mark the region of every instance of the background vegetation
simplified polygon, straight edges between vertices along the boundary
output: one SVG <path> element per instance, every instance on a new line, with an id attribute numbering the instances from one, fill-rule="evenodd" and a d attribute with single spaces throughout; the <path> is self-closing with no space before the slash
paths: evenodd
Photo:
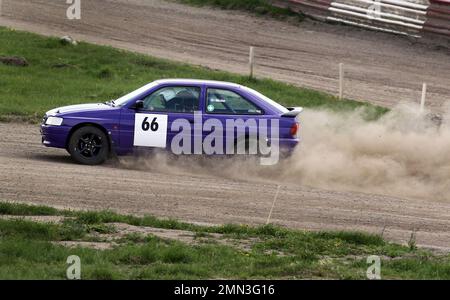
<path id="1" fill-rule="evenodd" d="M 22 67 L 0 63 L 0 119 L 24 119 L 32 121 L 39 121 L 46 111 L 59 106 L 82 103 L 103 102 L 117 98 L 153 80 L 164 78 L 192 78 L 230 81 L 249 86 L 287 106 L 322 107 L 338 110 L 352 109 L 363 106 L 369 109 L 371 116 L 377 116 L 384 113 L 386 109 L 359 102 L 348 100 L 339 101 L 336 97 L 310 89 L 304 89 L 268 79 L 251 80 L 247 77 L 190 65 L 177 63 L 103 46 L 81 43 L 76 46 L 61 42 L 56 38 L 49 38 L 30 33 L 22 32 L 0 27 L 0 57 L 19 57 L 27 59 L 29 66 Z"/>
<path id="2" fill-rule="evenodd" d="M 223 279 L 281 278 L 286 279 L 313 278 L 366 279 L 367 261 L 368 255 L 378 255 L 382 258 L 381 273 L 383 279 L 450 279 L 450 256 L 417 249 L 414 245 L 403 246 L 387 242 L 379 236 L 354 232 L 311 232 L 291 230 L 273 225 L 254 227 L 243 225 L 229 225 L 206 227 L 148 216 L 142 217 L 121 215 L 110 211 L 96 212 L 83 212 L 65 211 L 43 206 L 33 206 L 0 202 L 0 279 L 64 279 L 66 275 L 66 260 L 69 255 L 79 255 L 82 266 L 82 279 Z M 192 231 L 198 241 L 192 244 L 159 238 L 151 235 L 130 234 L 122 237 L 112 249 L 98 250 L 81 247 L 69 248 L 56 243 L 62 241 L 104 241 L 103 235 L 117 232 L 112 222 L 160 228 Z M 32 215 L 53 215 L 66 217 L 61 223 L 39 223 L 20 218 Z M 6 219 L 7 215 L 18 215 L 19 219 Z M 247 244 L 246 248 L 238 247 L 243 241 Z M 223 243 L 224 238 L 235 243 Z"/>

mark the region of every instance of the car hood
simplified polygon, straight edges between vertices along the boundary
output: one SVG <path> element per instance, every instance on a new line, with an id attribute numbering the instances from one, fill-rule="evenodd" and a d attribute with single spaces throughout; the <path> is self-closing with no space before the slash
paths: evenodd
<path id="1" fill-rule="evenodd" d="M 94 103 L 92 104 L 87 104 L 73 105 L 56 108 L 51 110 L 46 113 L 47 116 L 51 116 L 62 115 L 70 113 L 89 112 L 89 111 L 110 110 L 115 108 L 111 106 L 103 103 Z"/>

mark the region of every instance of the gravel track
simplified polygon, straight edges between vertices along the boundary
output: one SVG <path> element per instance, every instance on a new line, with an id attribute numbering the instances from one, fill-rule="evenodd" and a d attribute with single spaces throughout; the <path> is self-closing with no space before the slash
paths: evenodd
<path id="1" fill-rule="evenodd" d="M 299 25 L 251 16 L 245 13 L 191 7 L 159 0 L 95 0 L 83 1 L 81 20 L 68 21 L 65 17 L 66 1 L 46 0 L 3 0 L 0 24 L 48 35 L 71 35 L 77 39 L 136 51 L 174 60 L 192 63 L 235 72 L 246 72 L 248 45 L 257 46 L 256 74 L 336 94 L 338 61 L 346 64 L 346 96 L 390 107 L 401 101 L 418 101 L 422 81 L 429 84 L 428 104 L 436 111 L 442 110 L 442 105 L 450 99 L 450 59 L 448 42 L 424 44 L 411 41 L 406 38 L 341 26 L 333 26 L 307 21 Z M 13 123 L 0 123 L 0 199 L 78 209 L 111 209 L 122 213 L 149 214 L 206 224 L 237 223 L 264 224 L 270 210 L 277 185 L 283 184 L 272 215 L 272 222 L 294 228 L 316 230 L 360 230 L 383 234 L 390 240 L 406 243 L 415 229 L 417 245 L 446 250 L 450 250 L 450 203 L 428 199 L 408 199 L 362 193 L 323 190 L 255 178 L 226 178 L 206 172 L 191 173 L 189 168 L 174 170 L 151 169 L 141 170 L 114 161 L 99 167 L 88 167 L 74 164 L 65 151 L 41 147 L 38 127 Z"/>
<path id="2" fill-rule="evenodd" d="M 63 208 L 100 210 L 109 209 L 119 212 L 141 215 L 152 214 L 161 217 L 169 217 L 195 223 L 218 224 L 229 223 L 264 224 L 271 208 L 277 185 L 282 184 L 272 215 L 272 222 L 293 228 L 313 230 L 360 230 L 375 233 L 383 232 L 387 239 L 406 243 L 415 229 L 417 245 L 450 251 L 450 202 L 419 199 L 405 199 L 387 196 L 352 192 L 341 192 L 316 189 L 293 184 L 248 178 L 223 178 L 220 173 L 215 175 L 208 171 L 191 173 L 189 168 L 179 168 L 175 170 L 164 170 L 160 168 L 134 169 L 128 164 L 112 161 L 103 166 L 95 167 L 76 165 L 64 150 L 45 148 L 40 143 L 38 126 L 13 123 L 0 123 L 0 200 L 40 204 Z"/>

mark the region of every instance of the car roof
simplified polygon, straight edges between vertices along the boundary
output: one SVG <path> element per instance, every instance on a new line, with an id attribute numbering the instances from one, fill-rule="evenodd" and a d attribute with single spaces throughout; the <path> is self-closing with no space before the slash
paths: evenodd
<path id="1" fill-rule="evenodd" d="M 202 84 L 219 86 L 241 88 L 242 86 L 238 84 L 229 82 L 219 81 L 210 80 L 190 79 L 162 79 L 155 81 L 159 84 L 196 84 L 194 85 Z"/>
<path id="2" fill-rule="evenodd" d="M 256 91 L 239 84 L 229 82 L 221 81 L 208 80 L 194 79 L 161 79 L 154 82 L 160 85 L 164 84 L 187 85 L 208 85 L 220 88 L 237 88 L 245 90 L 258 97 L 260 101 L 262 101 L 267 105 L 269 105 L 273 109 L 275 109 L 283 113 L 288 111 L 283 106 L 271 99 Z"/>

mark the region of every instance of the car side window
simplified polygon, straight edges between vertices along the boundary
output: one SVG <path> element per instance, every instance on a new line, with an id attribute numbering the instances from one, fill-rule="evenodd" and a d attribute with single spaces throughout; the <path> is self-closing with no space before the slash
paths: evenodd
<path id="1" fill-rule="evenodd" d="M 245 115 L 258 115 L 263 114 L 263 111 L 251 102 L 244 98 L 238 94 L 232 91 L 223 89 L 208 89 L 207 94 L 207 99 L 206 112 L 210 114 L 222 114 Z"/>
<path id="2" fill-rule="evenodd" d="M 198 110 L 199 106 L 201 89 L 198 87 L 190 87 L 175 86 L 169 87 L 162 88 L 154 92 L 143 99 L 144 103 L 144 109 L 149 111 L 162 112 L 168 112 L 191 113 Z"/>

